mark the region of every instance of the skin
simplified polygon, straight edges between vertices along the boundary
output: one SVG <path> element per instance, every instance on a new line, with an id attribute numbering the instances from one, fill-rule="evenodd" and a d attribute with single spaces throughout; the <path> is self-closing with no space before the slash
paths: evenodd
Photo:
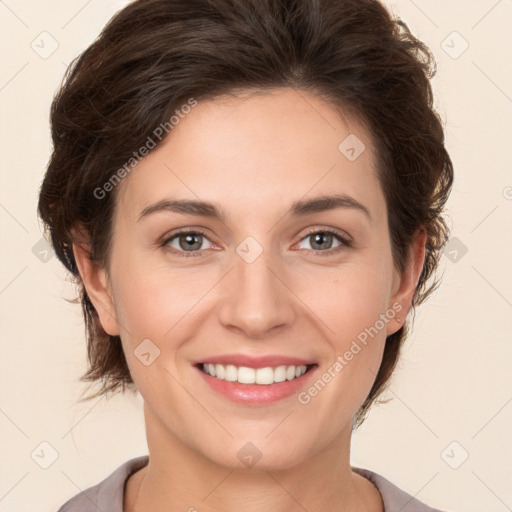
<path id="1" fill-rule="evenodd" d="M 306 405 L 299 403 L 295 395 L 264 406 L 250 406 L 233 402 L 211 390 L 190 363 L 218 354 L 236 353 L 253 355 L 278 354 L 316 360 L 318 377 L 334 364 L 336 356 L 346 352 L 357 335 L 398 302 L 402 323 L 409 310 L 425 257 L 425 233 L 420 229 L 411 247 L 409 265 L 401 275 L 392 263 L 385 198 L 376 175 L 374 153 L 369 135 L 360 124 L 346 119 L 332 106 L 308 92 L 282 88 L 256 95 L 246 94 L 200 102 L 172 131 L 164 143 L 144 158 L 119 186 L 109 269 L 92 266 L 84 245 L 73 246 L 79 271 L 105 331 L 121 337 L 131 374 L 142 396 L 150 463 L 129 478 L 125 491 L 125 512 L 184 510 L 222 511 L 383 511 L 380 493 L 369 481 L 350 470 L 351 419 L 369 393 L 381 361 L 386 337 L 402 326 L 394 318 Z M 211 201 L 219 204 L 228 216 L 226 221 L 162 211 L 137 220 L 143 208 L 169 196 L 176 198 Z M 285 214 L 293 201 L 336 192 L 350 195 L 368 208 L 371 219 L 356 209 L 340 208 L 297 218 Z M 157 242 L 183 228 L 202 228 L 206 235 L 195 257 L 182 257 L 186 250 L 177 237 L 162 247 Z M 335 228 L 352 239 L 352 247 L 341 246 L 336 237 L 315 249 L 313 236 L 305 236 L 308 228 Z M 355 161 L 349 161 L 337 147 L 352 132 L 367 146 Z M 160 355 L 147 367 L 133 354 L 137 346 L 148 337 L 160 349 Z M 258 241 L 263 251 L 250 265 L 235 250 L 248 235 Z M 249 441 L 263 454 L 255 465 L 247 469 L 236 454 Z"/>

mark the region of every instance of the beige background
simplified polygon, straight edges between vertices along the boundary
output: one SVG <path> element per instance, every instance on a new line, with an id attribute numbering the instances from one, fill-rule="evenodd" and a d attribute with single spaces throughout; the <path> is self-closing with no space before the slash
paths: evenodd
<path id="1" fill-rule="evenodd" d="M 433 51 L 439 64 L 434 86 L 438 108 L 446 124 L 447 144 L 455 165 L 455 186 L 448 205 L 452 229 L 451 253 L 442 257 L 443 284 L 434 297 L 418 310 L 414 330 L 389 391 L 390 403 L 376 407 L 354 439 L 352 464 L 375 470 L 420 499 L 445 510 L 472 512 L 512 511 L 512 379 L 511 375 L 512 279 L 512 76 L 510 64 L 512 0 L 451 1 L 401 0 L 387 3 Z M 127 2 L 90 0 L 54 0 L 47 2 L 8 0 L 0 2 L 2 59 L 0 74 L 0 99 L 2 110 L 0 213 L 2 260 L 0 279 L 0 302 L 2 343 L 0 420 L 1 438 L 0 511 L 54 511 L 71 496 L 105 478 L 124 461 L 147 452 L 140 398 L 118 397 L 79 405 L 75 403 L 84 387 L 77 380 L 85 369 L 84 331 L 79 307 L 63 300 L 75 296 L 58 261 L 50 253 L 46 262 L 36 210 L 37 192 L 50 152 L 48 116 L 50 101 L 69 62 L 89 45 L 112 14 Z M 40 464 L 50 464 L 52 449 L 40 443 L 48 442 L 59 457 L 45 470 Z M 456 470 L 449 466 L 459 465 L 466 452 L 470 455 Z M 460 56 L 466 42 L 470 45 Z"/>

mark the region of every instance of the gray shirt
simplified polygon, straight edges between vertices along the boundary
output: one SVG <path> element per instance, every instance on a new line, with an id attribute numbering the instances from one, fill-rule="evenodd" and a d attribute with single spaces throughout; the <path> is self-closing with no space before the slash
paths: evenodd
<path id="1" fill-rule="evenodd" d="M 58 512 L 123 512 L 123 501 L 125 484 L 129 476 L 148 464 L 149 456 L 145 455 L 127 461 L 120 466 L 104 480 L 76 495 L 59 508 Z M 400 489 L 382 476 L 369 470 L 352 467 L 353 471 L 363 476 L 372 482 L 378 489 L 382 496 L 385 512 L 442 512 L 437 509 L 431 508 Z"/>

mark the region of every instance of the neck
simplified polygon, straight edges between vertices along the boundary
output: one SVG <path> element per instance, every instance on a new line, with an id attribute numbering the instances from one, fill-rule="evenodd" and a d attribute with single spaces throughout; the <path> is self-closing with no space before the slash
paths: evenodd
<path id="1" fill-rule="evenodd" d="M 267 510 L 278 512 L 300 511 L 317 512 L 328 510 L 343 512 L 382 512 L 383 508 L 380 493 L 368 480 L 352 472 L 350 466 L 350 448 L 351 426 L 322 450 L 292 467 L 260 469 L 254 468 L 242 469 L 219 465 L 181 442 L 160 424 L 155 416 L 146 410 L 146 430 L 149 452 L 149 464 L 129 478 L 125 491 L 124 512 L 167 512 L 172 509 L 191 512 L 240 511 L 253 512 Z"/>

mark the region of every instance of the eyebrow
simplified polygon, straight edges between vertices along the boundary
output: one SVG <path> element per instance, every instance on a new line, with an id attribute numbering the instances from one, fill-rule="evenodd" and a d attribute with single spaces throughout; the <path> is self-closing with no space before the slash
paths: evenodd
<path id="1" fill-rule="evenodd" d="M 224 222 L 228 219 L 228 215 L 221 208 L 210 202 L 197 200 L 175 199 L 170 198 L 168 199 L 163 199 L 143 209 L 140 214 L 137 221 L 139 221 L 153 213 L 167 211 L 182 214 L 201 216 L 220 220 Z M 299 200 L 294 202 L 286 214 L 296 217 L 301 217 L 316 213 L 323 212 L 340 208 L 349 209 L 353 209 L 362 212 L 372 223 L 372 218 L 368 209 L 361 203 L 352 197 L 345 194 L 338 194 L 334 195 L 324 195 L 306 200 Z"/>

